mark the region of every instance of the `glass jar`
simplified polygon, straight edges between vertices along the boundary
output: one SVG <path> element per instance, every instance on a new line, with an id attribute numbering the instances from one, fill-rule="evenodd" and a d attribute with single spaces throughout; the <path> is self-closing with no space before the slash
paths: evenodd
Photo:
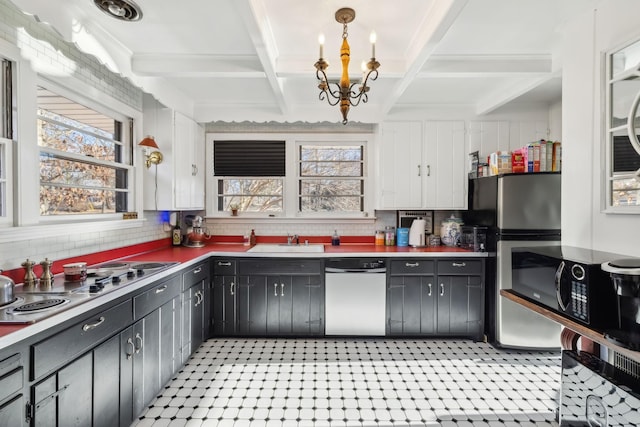
<path id="1" fill-rule="evenodd" d="M 375 233 L 375 245 L 380 246 L 386 245 L 385 244 L 385 235 L 384 231 L 380 230 L 377 230 Z"/>
<path id="2" fill-rule="evenodd" d="M 395 244 L 395 236 L 396 232 L 395 231 L 395 227 L 391 226 L 386 226 L 385 229 L 385 246 L 394 246 Z"/>
<path id="3" fill-rule="evenodd" d="M 461 219 L 451 215 L 451 217 L 442 221 L 440 233 L 442 244 L 448 246 L 457 246 L 461 235 L 461 231 L 463 223 Z"/>

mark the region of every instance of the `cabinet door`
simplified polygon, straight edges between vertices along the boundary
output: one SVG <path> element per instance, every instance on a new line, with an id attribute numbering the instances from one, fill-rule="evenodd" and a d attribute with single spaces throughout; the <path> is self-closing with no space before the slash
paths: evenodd
<path id="1" fill-rule="evenodd" d="M 466 209 L 467 203 L 466 191 L 467 183 L 467 151 L 465 147 L 465 128 L 464 121 L 426 121 L 425 126 L 425 168 L 424 207 L 430 209 Z"/>
<path id="2" fill-rule="evenodd" d="M 121 353 L 120 346 L 121 342 L 120 335 L 116 335 L 97 347 L 93 351 L 93 427 L 111 427 L 120 425 L 120 400 L 114 397 L 120 396 L 120 367 Z"/>
<path id="3" fill-rule="evenodd" d="M 278 276 L 269 275 L 266 280 L 267 288 L 267 310 L 266 327 L 268 335 L 290 335 L 292 332 L 292 323 L 293 297 L 291 276 L 284 275 Z"/>
<path id="4" fill-rule="evenodd" d="M 395 335 L 410 335 L 429 334 L 433 333 L 434 317 L 433 276 L 390 276 L 387 296 L 388 334 Z"/>
<path id="5" fill-rule="evenodd" d="M 173 144 L 174 166 L 174 196 L 177 209 L 191 209 L 191 188 L 193 168 L 194 149 L 193 140 L 193 127 L 189 118 L 177 112 L 174 115 Z"/>
<path id="6" fill-rule="evenodd" d="M 33 387 L 33 400 L 35 404 L 34 418 L 32 420 L 33 426 L 87 426 L 92 424 L 92 353 L 88 353 L 81 357 Z"/>
<path id="7" fill-rule="evenodd" d="M 224 336 L 235 335 L 236 331 L 236 296 L 237 288 L 235 276 L 213 276 L 211 302 L 212 306 L 213 326 L 213 335 L 220 336 Z"/>
<path id="8" fill-rule="evenodd" d="M 254 335 L 258 336 L 266 334 L 267 304 L 267 277 L 262 275 L 240 275 L 238 279 L 237 311 L 238 321 L 238 335 Z M 270 291 L 273 292 L 273 286 Z"/>
<path id="9" fill-rule="evenodd" d="M 422 123 L 418 121 L 408 122 L 384 122 L 381 127 L 381 138 L 379 162 L 379 176 L 377 183 L 379 190 L 379 209 L 419 208 L 423 206 L 422 196 L 423 192 L 422 181 L 425 172 L 422 162 L 423 145 L 422 130 Z"/>
<path id="10" fill-rule="evenodd" d="M 308 276 L 291 276 L 291 289 L 290 293 L 292 297 L 291 308 L 291 332 L 296 335 L 324 335 L 324 298 L 323 275 L 310 275 Z"/>
<path id="11" fill-rule="evenodd" d="M 159 310 L 160 334 L 160 385 L 163 386 L 170 381 L 173 374 L 181 365 L 182 360 L 181 355 L 180 324 L 181 320 L 180 313 L 180 298 L 179 296 L 161 306 Z"/>
<path id="12" fill-rule="evenodd" d="M 160 374 L 160 309 L 156 309 L 134 325 L 134 339 L 135 349 L 133 366 L 134 408 L 134 416 L 140 413 L 153 399 L 161 389 Z"/>
<path id="13" fill-rule="evenodd" d="M 136 394 L 134 400 L 134 371 L 133 367 L 136 350 L 134 327 L 132 326 L 119 333 L 120 349 L 120 392 L 119 396 L 120 404 L 120 425 L 125 426 L 130 425 L 133 421 L 138 412 L 134 413 L 134 407 L 141 407 L 141 403 L 137 403 L 139 388 L 136 384 Z M 141 377 L 136 374 L 136 381 Z M 110 399 L 114 399 L 113 395 Z"/>

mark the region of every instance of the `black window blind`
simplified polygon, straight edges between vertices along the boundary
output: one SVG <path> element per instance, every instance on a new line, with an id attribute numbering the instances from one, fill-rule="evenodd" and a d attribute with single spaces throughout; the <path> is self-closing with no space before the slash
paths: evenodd
<path id="1" fill-rule="evenodd" d="M 615 136 L 613 143 L 613 172 L 634 172 L 640 168 L 640 155 L 636 152 L 627 136 Z"/>
<path id="2" fill-rule="evenodd" d="M 265 176 L 285 176 L 285 141 L 261 141 L 254 140 L 250 141 L 214 141 L 214 176 L 262 177 Z"/>

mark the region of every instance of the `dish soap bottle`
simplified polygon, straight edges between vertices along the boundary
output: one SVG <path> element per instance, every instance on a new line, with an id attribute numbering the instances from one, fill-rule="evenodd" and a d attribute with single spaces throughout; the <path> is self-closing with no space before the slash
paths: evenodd
<path id="1" fill-rule="evenodd" d="M 331 241 L 332 246 L 339 246 L 340 244 L 340 238 L 337 232 L 337 230 L 334 230 L 334 232 Z"/>

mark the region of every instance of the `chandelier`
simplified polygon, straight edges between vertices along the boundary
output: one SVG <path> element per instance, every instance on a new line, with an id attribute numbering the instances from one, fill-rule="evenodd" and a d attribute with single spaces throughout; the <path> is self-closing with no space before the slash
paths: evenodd
<path id="1" fill-rule="evenodd" d="M 329 64 L 324 60 L 323 55 L 324 35 L 319 36 L 320 50 L 319 60 L 314 64 L 316 69 L 316 76 L 319 81 L 318 88 L 320 89 L 319 98 L 321 101 L 326 99 L 329 104 L 333 106 L 340 104 L 340 109 L 343 118 L 342 123 L 346 125 L 348 121 L 347 117 L 350 107 L 359 105 L 361 101 L 365 104 L 368 100 L 368 94 L 369 88 L 366 83 L 370 80 L 376 80 L 378 76 L 377 70 L 380 65 L 375 58 L 375 33 L 371 34 L 370 40 L 372 47 L 372 51 L 371 58 L 367 64 L 363 63 L 363 76 L 357 89 L 358 82 L 351 83 L 348 73 L 348 67 L 350 59 L 350 48 L 347 40 L 348 36 L 348 31 L 347 24 L 351 22 L 355 19 L 355 11 L 351 8 L 341 8 L 335 14 L 336 21 L 343 24 L 342 45 L 341 44 L 340 54 L 342 65 L 342 74 L 339 82 L 329 82 L 325 72 Z"/>

